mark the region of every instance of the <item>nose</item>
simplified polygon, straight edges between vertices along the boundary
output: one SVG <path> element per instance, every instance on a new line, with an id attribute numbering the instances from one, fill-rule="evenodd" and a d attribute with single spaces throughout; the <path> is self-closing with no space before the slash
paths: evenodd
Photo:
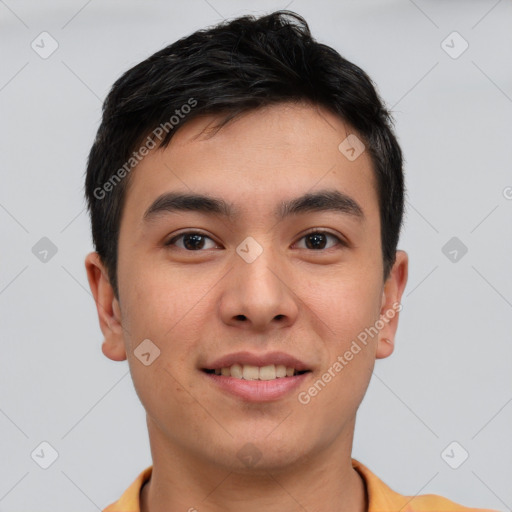
<path id="1" fill-rule="evenodd" d="M 219 305 L 221 318 L 225 324 L 252 331 L 262 332 L 291 326 L 296 321 L 299 309 L 297 297 L 294 293 L 292 280 L 284 262 L 281 258 L 277 258 L 272 250 L 267 247 L 254 261 L 248 262 L 235 253 L 232 269 L 223 280 L 224 286 Z"/>

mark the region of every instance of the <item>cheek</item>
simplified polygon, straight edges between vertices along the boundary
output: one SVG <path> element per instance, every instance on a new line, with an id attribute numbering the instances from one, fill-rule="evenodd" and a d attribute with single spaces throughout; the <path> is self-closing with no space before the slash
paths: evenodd
<path id="1" fill-rule="evenodd" d="M 128 346 L 133 348 L 130 356 L 133 361 L 133 367 L 136 372 L 134 380 L 140 377 L 140 386 L 151 385 L 156 390 L 161 389 L 164 395 L 173 392 L 177 400 L 187 404 L 186 393 L 180 385 L 190 381 L 186 373 L 194 371 L 195 366 L 190 356 L 197 353 L 204 338 L 205 321 L 214 315 L 213 306 L 208 294 L 219 278 L 214 276 L 193 277 L 175 270 L 151 268 L 146 265 L 131 274 L 130 285 L 125 288 L 127 292 L 124 298 L 123 316 L 127 320 L 125 337 Z M 133 352 L 142 341 L 148 339 L 156 345 L 159 356 L 152 365 L 153 369 L 148 378 L 140 367 L 140 363 Z"/>
<path id="2" fill-rule="evenodd" d="M 153 362 L 151 366 L 145 367 L 135 358 L 130 361 L 130 369 L 134 387 L 137 395 L 147 414 L 159 424 L 161 429 L 167 429 L 169 425 L 174 425 L 174 429 L 181 424 L 192 425 L 191 419 L 200 413 L 194 394 L 186 388 L 186 381 L 169 359 L 163 354 Z"/>
<path id="3" fill-rule="evenodd" d="M 132 338 L 142 339 L 149 338 L 165 345 L 187 323 L 189 318 L 195 316 L 197 311 L 203 307 L 201 299 L 213 285 L 209 283 L 209 279 L 195 279 L 189 275 L 167 266 L 148 266 L 147 263 L 138 265 L 135 260 L 125 269 L 124 276 L 125 292 L 123 296 L 124 318 L 129 321 L 128 330 Z"/>
<path id="4" fill-rule="evenodd" d="M 360 332 L 374 324 L 379 317 L 381 298 L 381 284 L 378 278 L 371 276 L 370 272 L 360 274 L 347 271 L 346 276 L 341 272 L 328 278 L 324 278 L 315 284 L 311 283 L 304 291 L 307 303 L 324 322 L 328 328 L 327 331 L 334 340 L 334 345 L 341 349 L 350 338 L 357 336 Z"/>

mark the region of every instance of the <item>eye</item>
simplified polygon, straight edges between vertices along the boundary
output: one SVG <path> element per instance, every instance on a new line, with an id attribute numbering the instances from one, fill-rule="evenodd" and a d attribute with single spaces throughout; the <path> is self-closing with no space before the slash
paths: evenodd
<path id="1" fill-rule="evenodd" d="M 165 246 L 176 246 L 183 250 L 192 251 L 199 251 L 203 249 L 215 248 L 217 245 L 211 238 L 200 232 L 194 231 L 190 231 L 179 234 L 165 243 Z M 336 242 L 334 245 L 348 246 L 347 244 L 337 236 L 329 232 L 320 230 L 314 230 L 303 236 L 300 240 L 305 240 L 305 248 L 317 251 L 331 248 L 334 246 L 326 247 L 327 243 L 326 241 L 329 237 Z M 206 240 L 210 240 L 214 245 L 211 247 L 205 247 Z M 175 243 L 180 240 L 182 244 Z"/>
<path id="2" fill-rule="evenodd" d="M 338 242 L 338 244 L 344 247 L 348 245 L 342 240 L 340 238 L 329 232 L 320 230 L 314 230 L 316 231 L 311 231 L 302 237 L 300 240 L 306 240 L 306 248 L 314 250 L 321 250 L 326 248 L 326 238 L 330 237 Z"/>
<path id="3" fill-rule="evenodd" d="M 205 240 L 209 240 L 213 242 L 215 247 L 216 245 L 214 241 L 209 237 L 199 232 L 193 231 L 189 231 L 174 237 L 164 244 L 167 246 L 177 245 L 180 248 L 186 250 L 193 251 L 197 251 L 205 248 Z M 183 242 L 181 245 L 174 243 L 181 238 Z"/>

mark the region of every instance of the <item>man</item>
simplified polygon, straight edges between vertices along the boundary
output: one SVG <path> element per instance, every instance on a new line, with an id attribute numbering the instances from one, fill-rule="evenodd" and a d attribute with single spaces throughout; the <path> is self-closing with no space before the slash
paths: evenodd
<path id="1" fill-rule="evenodd" d="M 473 510 L 436 495 L 405 497 L 393 491 L 351 454 L 356 414 L 368 386 L 376 358 L 387 358 L 393 351 L 402 295 L 407 281 L 408 256 L 397 248 L 403 213 L 404 191 L 401 151 L 391 127 L 391 120 L 366 73 L 331 49 L 314 41 L 303 18 L 291 12 L 278 12 L 260 18 L 242 17 L 179 40 L 126 72 L 114 85 L 104 105 L 103 119 L 89 157 L 86 190 L 96 251 L 86 257 L 86 267 L 104 337 L 103 353 L 115 362 L 127 359 L 138 396 L 146 410 L 153 465 L 144 470 L 108 512 L 219 511 L 464 511 Z"/>

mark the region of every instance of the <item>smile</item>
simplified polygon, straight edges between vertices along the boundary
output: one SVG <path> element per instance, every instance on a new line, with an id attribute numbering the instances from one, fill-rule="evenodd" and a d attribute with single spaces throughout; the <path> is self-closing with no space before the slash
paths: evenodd
<path id="1" fill-rule="evenodd" d="M 272 364 L 260 367 L 254 365 L 244 364 L 238 364 L 236 363 L 228 367 L 226 367 L 211 369 L 204 369 L 206 373 L 218 375 L 226 377 L 232 377 L 237 379 L 268 381 L 283 378 L 291 377 L 305 373 L 310 370 L 300 371 L 292 367 L 288 367 L 281 364 L 276 365 Z"/>

